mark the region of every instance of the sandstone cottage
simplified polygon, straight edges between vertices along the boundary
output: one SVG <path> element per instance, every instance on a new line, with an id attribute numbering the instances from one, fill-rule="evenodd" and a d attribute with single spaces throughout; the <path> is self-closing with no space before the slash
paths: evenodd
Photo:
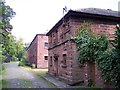
<path id="1" fill-rule="evenodd" d="M 114 32 L 116 25 L 116 24 L 120 23 L 120 16 L 118 16 L 118 12 L 110 10 L 101 9 L 93 8 L 86 8 L 88 9 L 83 9 L 75 11 L 73 10 L 69 10 L 69 11 L 61 20 L 60 19 L 47 34 L 47 35 L 49 39 L 49 46 L 48 51 L 49 49 L 49 55 L 48 60 L 49 58 L 48 65 L 48 73 L 52 75 L 58 76 L 58 77 L 63 79 L 69 84 L 73 85 L 77 83 L 81 83 L 82 82 L 85 86 L 88 85 L 88 79 L 90 76 L 93 80 L 95 85 L 100 87 L 105 85 L 104 84 L 103 81 L 100 75 L 100 71 L 97 68 L 96 64 L 94 63 L 86 63 L 83 68 L 80 68 L 77 61 L 77 51 L 75 43 L 72 43 L 70 40 L 71 37 L 75 36 L 76 31 L 78 30 L 81 25 L 85 22 L 90 22 L 93 32 L 97 34 L 104 33 L 108 36 L 110 40 L 113 40 L 114 36 Z"/>

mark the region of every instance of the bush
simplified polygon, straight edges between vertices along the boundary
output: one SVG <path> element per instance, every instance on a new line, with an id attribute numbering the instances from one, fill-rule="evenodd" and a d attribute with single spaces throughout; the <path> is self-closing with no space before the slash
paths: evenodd
<path id="1" fill-rule="evenodd" d="M 5 67 L 3 63 L 0 67 L 1 68 L 0 71 L 1 69 L 0 74 L 1 76 L 2 72 L 4 72 L 6 68 Z"/>
<path id="2" fill-rule="evenodd" d="M 36 65 L 34 64 L 32 64 L 32 68 L 36 68 Z"/>
<path id="3" fill-rule="evenodd" d="M 99 69 L 100 67 L 101 73 L 101 74 L 105 82 L 109 82 L 109 84 L 111 84 L 115 86 L 116 87 L 120 87 L 120 80 L 119 82 L 120 78 L 120 57 L 118 53 L 117 53 L 115 49 L 111 49 L 113 50 L 109 50 L 100 55 L 97 61 L 98 65 Z"/>
<path id="4" fill-rule="evenodd" d="M 2 64 L 6 59 L 6 56 L 5 56 L 1 54 L 0 53 L 0 59 L 2 60 Z"/>
<path id="5" fill-rule="evenodd" d="M 5 69 L 5 67 L 2 63 L 2 71 L 6 70 Z"/>
<path id="6" fill-rule="evenodd" d="M 18 65 L 19 66 L 29 66 L 28 61 L 24 60 L 21 60 Z"/>
<path id="7" fill-rule="evenodd" d="M 110 50 L 105 50 L 107 51 L 99 55 L 99 57 L 97 61 L 98 62 L 98 66 L 101 70 L 102 74 L 102 76 L 105 82 L 109 82 L 109 84 L 111 84 L 115 86 L 116 87 L 120 88 L 120 28 L 117 28 L 115 35 L 115 40 L 113 42 L 113 47 L 115 47 Z"/>

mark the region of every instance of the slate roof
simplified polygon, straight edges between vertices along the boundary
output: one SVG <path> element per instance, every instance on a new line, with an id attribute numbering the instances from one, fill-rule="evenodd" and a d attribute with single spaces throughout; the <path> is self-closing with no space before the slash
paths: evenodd
<path id="1" fill-rule="evenodd" d="M 98 18 L 102 20 L 105 20 L 114 21 L 118 23 L 120 23 L 120 12 L 111 10 L 112 9 L 107 9 L 93 8 L 83 8 L 85 9 L 73 10 L 69 10 L 68 13 L 64 16 L 64 20 L 65 19 L 70 16 L 72 17 L 81 16 L 79 17 L 93 18 Z M 63 22 L 63 16 L 52 28 L 46 35 L 48 36 L 49 34 L 56 30 L 56 28 L 60 26 Z"/>
<path id="2" fill-rule="evenodd" d="M 120 17 L 120 13 L 119 15 L 120 11 L 118 14 L 118 11 L 114 11 L 110 9 L 106 9 L 94 8 L 87 8 L 83 9 L 75 10 L 75 11 L 87 13 L 93 14 L 97 14 L 101 15 L 110 16 Z"/>

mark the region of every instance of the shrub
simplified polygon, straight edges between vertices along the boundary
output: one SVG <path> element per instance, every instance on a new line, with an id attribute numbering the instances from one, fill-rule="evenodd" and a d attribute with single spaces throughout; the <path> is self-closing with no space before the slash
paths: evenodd
<path id="1" fill-rule="evenodd" d="M 32 68 L 36 68 L 36 65 L 34 64 L 32 64 Z"/>
<path id="2" fill-rule="evenodd" d="M 6 70 L 5 69 L 5 67 L 3 63 L 2 65 L 2 71 Z"/>
<path id="3" fill-rule="evenodd" d="M 29 65 L 28 61 L 27 61 L 23 59 L 23 60 L 20 61 L 18 65 L 19 66 L 29 66 Z"/>
<path id="4" fill-rule="evenodd" d="M 116 87 L 120 87 L 120 28 L 117 28 L 116 33 L 115 39 L 113 43 L 114 48 L 113 48 L 110 50 L 108 50 L 102 54 L 100 54 L 98 60 L 97 58 L 98 66 L 100 69 L 102 73 L 102 76 L 105 82 L 108 82 Z"/>

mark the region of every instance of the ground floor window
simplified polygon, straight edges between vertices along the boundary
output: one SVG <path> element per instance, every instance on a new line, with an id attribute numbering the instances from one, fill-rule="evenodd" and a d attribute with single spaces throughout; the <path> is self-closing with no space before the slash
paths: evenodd
<path id="1" fill-rule="evenodd" d="M 63 64 L 66 65 L 66 54 L 63 54 Z"/>
<path id="2" fill-rule="evenodd" d="M 52 66 L 52 55 L 50 58 L 50 66 Z"/>

